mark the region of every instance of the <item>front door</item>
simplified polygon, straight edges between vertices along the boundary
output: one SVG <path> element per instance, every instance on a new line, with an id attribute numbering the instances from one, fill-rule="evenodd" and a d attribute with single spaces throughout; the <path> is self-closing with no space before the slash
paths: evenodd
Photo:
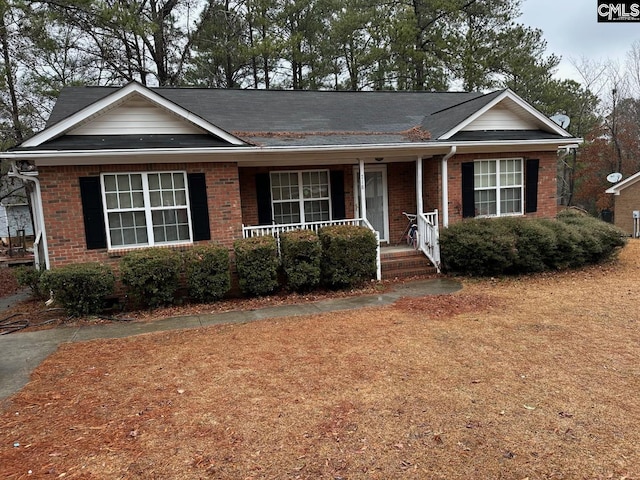
<path id="1" fill-rule="evenodd" d="M 386 165 L 374 165 L 372 166 L 365 166 L 365 188 L 367 219 L 374 229 L 378 232 L 381 242 L 389 242 L 388 223 L 387 175 Z M 360 218 L 360 190 L 358 168 L 354 168 L 355 190 L 355 214 L 356 218 Z"/>

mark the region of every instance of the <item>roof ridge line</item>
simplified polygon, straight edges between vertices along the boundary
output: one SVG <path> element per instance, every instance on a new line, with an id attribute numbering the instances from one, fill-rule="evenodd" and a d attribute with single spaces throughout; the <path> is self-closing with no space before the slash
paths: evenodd
<path id="1" fill-rule="evenodd" d="M 451 109 L 456 108 L 467 103 L 481 99 L 481 98 L 493 95 L 498 96 L 508 89 L 504 89 L 502 90 L 498 90 L 483 94 L 473 98 L 464 101 L 459 103 L 431 113 L 431 116 L 444 112 Z"/>

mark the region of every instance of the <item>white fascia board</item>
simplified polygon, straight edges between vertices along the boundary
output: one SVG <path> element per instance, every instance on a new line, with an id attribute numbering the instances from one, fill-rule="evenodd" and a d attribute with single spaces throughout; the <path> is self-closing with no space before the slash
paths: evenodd
<path id="1" fill-rule="evenodd" d="M 20 147 L 36 147 L 67 132 L 77 126 L 83 121 L 106 110 L 110 107 L 121 103 L 132 95 L 138 94 L 153 103 L 179 116 L 202 129 L 227 141 L 234 145 L 244 145 L 243 141 L 210 123 L 191 112 L 168 100 L 137 82 L 131 82 L 103 98 L 89 105 L 81 110 L 49 127 L 22 143 Z"/>
<path id="2" fill-rule="evenodd" d="M 640 172 L 637 173 L 618 183 L 607 189 L 605 193 L 609 194 L 620 195 L 621 190 L 625 189 L 627 187 L 636 183 L 640 178 Z"/>
<path id="3" fill-rule="evenodd" d="M 505 99 L 508 98 L 513 101 L 546 126 L 548 126 L 553 132 L 565 137 L 572 137 L 569 133 L 554 122 L 545 116 L 516 94 L 511 89 L 506 89 L 492 101 L 476 112 L 452 129 L 439 137 L 439 140 L 446 140 L 460 131 Z"/>
<path id="4" fill-rule="evenodd" d="M 49 165 L 98 164 L 120 163 L 118 157 L 126 158 L 125 162 L 130 162 L 132 158 L 144 158 L 144 162 L 175 162 L 176 155 L 181 156 L 181 162 L 190 161 L 188 157 L 193 157 L 193 161 L 233 162 L 254 161 L 259 158 L 264 161 L 284 155 L 301 155 L 333 158 L 337 157 L 378 156 L 387 154 L 400 155 L 424 155 L 446 153 L 448 149 L 447 145 L 418 143 L 416 144 L 386 144 L 364 145 L 300 147 L 289 146 L 257 147 L 256 146 L 187 148 L 88 150 L 61 151 L 55 150 L 36 150 L 0 152 L 0 159 L 33 161 L 38 165 Z"/>
<path id="5" fill-rule="evenodd" d="M 132 163 L 132 159 L 143 158 L 145 163 L 154 162 L 162 163 L 175 162 L 176 155 L 180 156 L 182 161 L 190 161 L 188 157 L 192 157 L 193 161 L 234 162 L 241 164 L 258 162 L 265 163 L 276 160 L 283 155 L 305 157 L 316 161 L 333 162 L 348 158 L 356 158 L 366 156 L 424 156 L 443 155 L 450 151 L 452 146 L 456 146 L 458 153 L 469 153 L 485 151 L 505 152 L 514 151 L 556 150 L 563 147 L 574 146 L 579 138 L 563 139 L 516 141 L 470 142 L 439 142 L 400 144 L 345 145 L 309 146 L 305 147 L 285 146 L 263 147 L 228 147 L 137 149 L 87 150 L 64 151 L 52 150 L 36 150 L 0 152 L 0 158 L 12 160 L 28 160 L 40 165 L 54 166 L 61 165 L 88 164 L 95 165 Z"/>

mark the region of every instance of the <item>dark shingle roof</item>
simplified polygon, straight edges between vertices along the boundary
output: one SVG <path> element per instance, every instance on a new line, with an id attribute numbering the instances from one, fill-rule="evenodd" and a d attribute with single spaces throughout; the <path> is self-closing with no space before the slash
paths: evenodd
<path id="1" fill-rule="evenodd" d="M 495 99 L 502 91 L 487 94 L 462 92 L 401 92 L 379 91 L 365 92 L 335 91 L 248 90 L 187 88 L 151 88 L 152 91 L 221 129 L 251 144 L 264 145 L 330 145 L 404 143 L 414 141 L 434 141 Z M 118 87 L 70 87 L 63 90 L 46 125 L 51 126 L 116 91 Z M 547 134 L 549 138 L 556 138 L 556 134 Z M 418 132 L 419 136 L 409 135 Z"/>
<path id="2" fill-rule="evenodd" d="M 487 96 L 477 93 L 451 92 L 351 92 L 268 90 L 238 90 L 183 88 L 154 88 L 154 92 L 224 130 L 256 143 L 290 143 L 294 138 L 296 144 L 343 143 L 377 143 L 407 141 L 406 132 L 413 128 L 423 126 L 436 127 L 435 123 L 427 120 L 431 115 L 439 111 L 437 125 L 454 126 L 451 122 L 460 116 L 452 108 L 473 99 L 481 102 Z M 63 90 L 51 114 L 47 126 L 51 126 L 112 93 L 117 89 L 109 87 L 70 87 Z"/>

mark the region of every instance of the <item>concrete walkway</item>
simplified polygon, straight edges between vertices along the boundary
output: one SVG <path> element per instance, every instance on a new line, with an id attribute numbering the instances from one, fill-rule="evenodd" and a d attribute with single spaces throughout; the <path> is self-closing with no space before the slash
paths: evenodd
<path id="1" fill-rule="evenodd" d="M 175 317 L 147 322 L 131 322 L 79 327 L 62 327 L 32 332 L 21 332 L 0 336 L 0 400 L 5 399 L 19 390 L 28 383 L 32 371 L 62 343 L 86 341 L 96 339 L 122 338 L 147 333 L 200 327 L 220 324 L 245 323 L 268 318 L 287 317 L 357 309 L 365 307 L 388 305 L 403 297 L 418 297 L 427 295 L 450 294 L 462 289 L 459 282 L 444 278 L 437 278 L 406 283 L 398 286 L 393 290 L 382 294 L 333 299 L 301 304 L 277 306 L 247 311 L 234 311 L 202 315 Z M 10 303 L 11 299 L 7 298 L 0 302 L 0 311 Z"/>

